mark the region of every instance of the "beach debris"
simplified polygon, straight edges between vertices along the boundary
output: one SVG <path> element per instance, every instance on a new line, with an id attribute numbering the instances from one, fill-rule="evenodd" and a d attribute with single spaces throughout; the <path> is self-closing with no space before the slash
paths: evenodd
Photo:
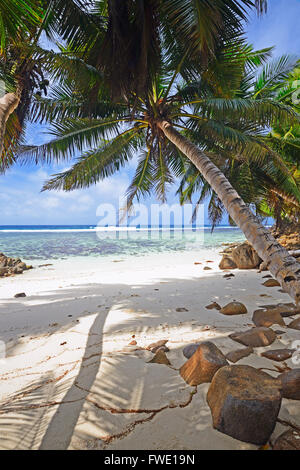
<path id="1" fill-rule="evenodd" d="M 237 332 L 230 335 L 229 336 L 232 340 L 249 347 L 255 348 L 258 347 L 263 347 L 268 346 L 274 342 L 277 336 L 275 332 L 271 329 L 266 327 L 256 327 L 251 329 L 244 332 Z"/>
<path id="2" fill-rule="evenodd" d="M 281 404 L 280 382 L 266 373 L 249 366 L 239 365 L 234 365 L 221 368 L 215 375 L 209 388 L 207 396 L 207 402 L 211 410 L 214 428 L 223 433 L 241 441 L 261 446 L 267 443 L 275 427 Z"/>
<path id="3" fill-rule="evenodd" d="M 245 314 L 247 313 L 247 309 L 245 305 L 239 302 L 233 301 L 235 302 L 231 302 L 222 308 L 221 307 L 220 313 L 224 314 L 225 315 L 238 315 Z"/>
<path id="4" fill-rule="evenodd" d="M 137 341 L 135 340 L 133 340 L 128 344 L 133 346 L 137 345 Z"/>
<path id="5" fill-rule="evenodd" d="M 266 287 L 276 287 L 280 286 L 280 284 L 277 280 L 273 279 L 268 279 L 270 280 L 265 281 L 262 285 Z"/>
<path id="6" fill-rule="evenodd" d="M 273 450 L 281 450 L 279 451 L 288 450 L 300 450 L 300 431 L 295 429 L 288 429 L 290 430 L 286 431 L 277 438 L 273 447 Z"/>
<path id="7" fill-rule="evenodd" d="M 292 357 L 294 352 L 295 352 L 295 349 L 278 349 L 276 350 L 272 350 L 266 351 L 261 354 L 261 356 L 266 358 L 277 362 L 281 362 L 286 360 Z"/>
<path id="8" fill-rule="evenodd" d="M 18 298 L 22 298 L 26 297 L 26 294 L 24 292 L 20 293 L 15 294 L 15 296 L 13 297 Z"/>
<path id="9" fill-rule="evenodd" d="M 167 365 L 171 365 L 170 361 L 169 360 L 166 355 L 165 351 L 161 350 L 163 349 L 158 349 L 154 357 L 147 363 L 154 363 Z"/>
<path id="10" fill-rule="evenodd" d="M 54 327 L 58 326 L 58 323 L 53 323 L 48 325 L 50 326 L 48 327 Z"/>
<path id="11" fill-rule="evenodd" d="M 194 262 L 194 265 L 202 265 L 202 263 L 200 262 Z"/>
<path id="12" fill-rule="evenodd" d="M 26 270 L 33 269 L 33 267 L 31 266 L 26 265 L 20 258 L 14 258 L 8 257 L 2 253 L 0 253 L 0 277 L 7 277 L 15 275 L 21 274 Z"/>
<path id="13" fill-rule="evenodd" d="M 203 270 L 208 271 L 208 270 L 212 270 L 213 269 L 207 266 L 206 265 L 203 269 Z"/>
<path id="14" fill-rule="evenodd" d="M 237 269 L 237 266 L 233 260 L 229 255 L 225 254 L 222 259 L 219 265 L 219 268 L 222 270 L 233 269 Z"/>
<path id="15" fill-rule="evenodd" d="M 269 327 L 275 324 L 282 326 L 286 326 L 284 321 L 281 315 L 278 310 L 274 309 L 269 310 L 267 309 L 259 309 L 254 312 L 252 319 L 253 323 L 258 327 Z"/>
<path id="16" fill-rule="evenodd" d="M 168 341 L 169 340 L 159 340 L 159 341 L 152 343 L 148 346 L 147 345 L 146 349 L 151 351 L 153 353 L 157 352 L 160 348 L 165 348 L 165 353 L 168 348 L 165 346 Z"/>
<path id="17" fill-rule="evenodd" d="M 176 308 L 176 312 L 188 312 L 189 310 L 183 307 L 179 307 L 181 308 Z"/>
<path id="18" fill-rule="evenodd" d="M 216 302 L 212 302 L 212 303 L 206 306 L 205 308 L 209 310 L 214 310 L 212 309 L 221 310 L 221 306 L 217 303 Z"/>
<path id="19" fill-rule="evenodd" d="M 53 266 L 53 264 L 51 263 L 46 263 L 48 264 L 44 264 L 38 265 L 39 269 L 41 267 L 46 267 Z"/>
<path id="20" fill-rule="evenodd" d="M 300 400 L 300 370 L 299 368 L 297 369 L 293 369 L 288 371 L 281 374 L 278 378 L 281 382 L 282 388 L 282 395 L 284 398 L 296 400 Z"/>
<path id="21" fill-rule="evenodd" d="M 194 353 L 180 369 L 180 375 L 189 385 L 194 386 L 204 383 L 209 383 L 219 368 L 229 365 L 225 357 L 213 342 L 202 342 Z"/>
<path id="22" fill-rule="evenodd" d="M 300 330 L 300 318 L 297 319 L 291 322 L 288 326 L 288 328 L 296 330 Z"/>
<path id="23" fill-rule="evenodd" d="M 235 350 L 230 352 L 225 356 L 227 360 L 233 363 L 235 363 L 244 358 L 247 357 L 254 352 L 253 348 L 252 347 L 242 348 L 244 349 Z"/>
<path id="24" fill-rule="evenodd" d="M 63 346 L 67 344 L 66 340 L 65 342 L 60 343 L 60 346 Z"/>

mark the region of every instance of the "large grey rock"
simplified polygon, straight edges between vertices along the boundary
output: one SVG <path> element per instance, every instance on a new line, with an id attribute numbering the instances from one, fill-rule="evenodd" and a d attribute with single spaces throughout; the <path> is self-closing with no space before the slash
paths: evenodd
<path id="1" fill-rule="evenodd" d="M 257 445 L 264 445 L 269 439 L 275 427 L 281 404 L 280 382 L 267 374 L 252 367 L 248 366 L 243 366 L 236 365 L 221 368 L 214 376 L 207 395 L 207 401 L 212 413 L 213 427 L 219 431 L 241 441 Z"/>
<path id="2" fill-rule="evenodd" d="M 200 343 L 193 343 L 195 344 L 190 344 L 184 347 L 183 351 L 183 355 L 188 359 L 196 352 L 200 345 Z"/>

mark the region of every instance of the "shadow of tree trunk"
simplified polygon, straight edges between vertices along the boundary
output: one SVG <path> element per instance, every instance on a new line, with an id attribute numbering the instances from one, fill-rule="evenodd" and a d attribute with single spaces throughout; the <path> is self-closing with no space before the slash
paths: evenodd
<path id="1" fill-rule="evenodd" d="M 76 382 L 84 382 L 86 390 L 90 390 L 94 382 L 101 363 L 102 351 L 102 339 L 103 329 L 107 314 L 102 313 L 97 315 L 90 329 L 84 355 L 81 364 L 79 372 L 71 387 L 66 394 L 51 420 L 44 435 L 39 450 L 62 450 L 67 449 L 71 441 L 72 435 L 77 422 L 85 400 L 89 392 L 80 389 L 76 386 Z M 89 356 L 93 353 L 93 363 L 86 369 L 84 358 Z M 93 335 L 101 335 L 100 342 L 98 337 Z M 95 345 L 95 337 L 96 341 L 97 345 Z"/>

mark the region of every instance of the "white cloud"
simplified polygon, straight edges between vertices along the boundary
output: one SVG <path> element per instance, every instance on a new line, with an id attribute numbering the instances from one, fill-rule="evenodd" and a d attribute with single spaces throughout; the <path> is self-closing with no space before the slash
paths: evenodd
<path id="1" fill-rule="evenodd" d="M 89 224 L 97 223 L 96 210 L 99 204 L 108 202 L 117 205 L 121 196 L 123 196 L 129 183 L 128 175 L 124 171 L 98 183 L 98 184 L 86 189 L 79 189 L 71 192 L 57 191 L 50 191 L 41 192 L 41 188 L 45 180 L 49 178 L 49 172 L 44 168 L 40 167 L 32 171 L 16 168 L 0 178 L 0 203 L 1 225 L 17 224 L 21 225 L 34 224 L 72 224 L 76 223 Z"/>

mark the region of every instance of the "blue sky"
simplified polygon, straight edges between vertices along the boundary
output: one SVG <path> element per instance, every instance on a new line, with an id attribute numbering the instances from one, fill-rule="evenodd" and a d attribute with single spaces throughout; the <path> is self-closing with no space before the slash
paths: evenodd
<path id="1" fill-rule="evenodd" d="M 0 203 L 1 225 L 82 224 L 97 224 L 96 210 L 99 204 L 106 203 L 118 204 L 119 199 L 124 193 L 134 170 L 134 161 L 130 166 L 111 178 L 101 182 L 97 185 L 85 190 L 81 190 L 68 193 L 60 192 L 40 192 L 43 183 L 52 173 L 56 172 L 63 167 L 46 167 L 36 166 L 26 167 L 14 166 L 4 175 L 0 176 Z M 300 37 L 299 33 L 300 15 L 300 0 L 269 0 L 269 10 L 267 15 L 260 18 L 253 14 L 247 29 L 248 40 L 257 48 L 262 48 L 270 46 L 276 46 L 274 56 L 286 53 L 300 55 Z M 46 140 L 45 130 L 39 126 L 31 126 L 28 130 L 28 144 L 40 143 Z M 169 192 L 169 203 L 176 202 L 174 187 Z M 152 198 L 146 201 L 147 206 L 156 199 Z M 204 220 L 207 224 L 207 214 Z M 226 218 L 222 223 L 228 223 Z"/>

